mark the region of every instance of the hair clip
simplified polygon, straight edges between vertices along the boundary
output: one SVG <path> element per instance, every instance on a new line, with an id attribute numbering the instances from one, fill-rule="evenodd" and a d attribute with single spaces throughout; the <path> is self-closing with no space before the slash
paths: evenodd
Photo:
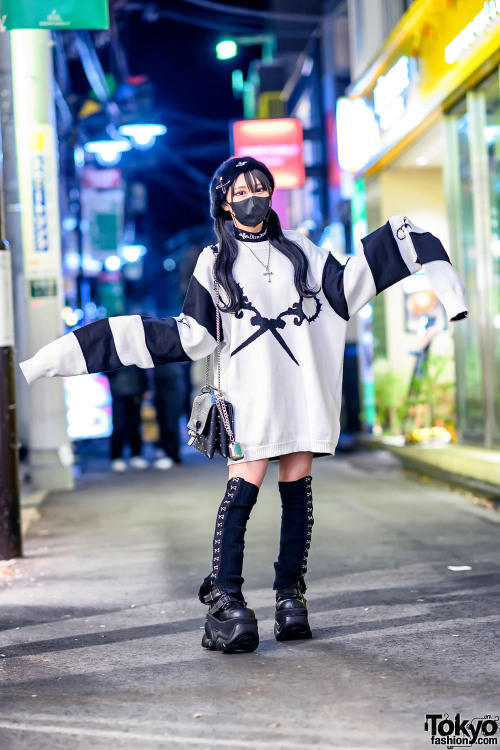
<path id="1" fill-rule="evenodd" d="M 227 191 L 223 189 L 230 184 L 231 180 L 229 180 L 225 183 L 222 183 L 222 181 L 223 177 L 221 176 L 219 177 L 220 183 L 220 184 L 216 186 L 216 189 L 218 189 L 222 188 L 225 193 Z"/>
<path id="2" fill-rule="evenodd" d="M 243 165 L 247 164 L 247 161 L 241 161 L 235 164 L 236 167 L 245 166 Z"/>

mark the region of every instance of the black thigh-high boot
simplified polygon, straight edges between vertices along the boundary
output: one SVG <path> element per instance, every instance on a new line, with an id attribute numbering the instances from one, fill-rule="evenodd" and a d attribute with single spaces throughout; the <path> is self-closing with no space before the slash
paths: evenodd
<path id="1" fill-rule="evenodd" d="M 306 587 L 304 577 L 307 570 L 307 560 L 314 520 L 312 510 L 311 476 L 306 476 L 294 481 L 278 483 L 282 506 L 282 512 L 279 557 L 275 564 L 275 579 L 273 587 L 276 591 L 275 635 L 278 640 L 286 640 L 312 637 L 308 621 L 306 601 L 304 594 Z"/>
<path id="2" fill-rule="evenodd" d="M 257 622 L 254 612 L 246 606 L 241 589 L 244 580 L 242 576 L 244 549 L 244 539 L 247 522 L 258 495 L 259 487 L 240 477 L 233 477 L 228 481 L 226 492 L 218 511 L 213 542 L 213 551 L 212 572 L 204 579 L 199 592 L 200 601 L 209 605 L 202 644 L 206 648 L 229 652 L 237 650 L 252 651 L 256 649 L 259 642 Z"/>

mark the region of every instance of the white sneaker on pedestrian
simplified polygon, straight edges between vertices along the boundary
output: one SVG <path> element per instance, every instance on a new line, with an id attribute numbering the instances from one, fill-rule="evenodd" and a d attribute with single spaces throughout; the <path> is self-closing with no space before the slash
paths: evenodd
<path id="1" fill-rule="evenodd" d="M 149 463 L 141 456 L 132 456 L 129 461 L 131 467 L 138 470 L 143 470 L 149 468 Z"/>
<path id="2" fill-rule="evenodd" d="M 125 472 L 127 469 L 127 465 L 126 463 L 123 459 L 119 458 L 118 459 L 114 459 L 111 463 L 111 468 L 113 472 Z"/>
<path id="3" fill-rule="evenodd" d="M 171 469 L 174 464 L 173 460 L 166 456 L 158 459 L 154 461 L 153 465 L 155 469 L 162 470 L 167 470 Z"/>

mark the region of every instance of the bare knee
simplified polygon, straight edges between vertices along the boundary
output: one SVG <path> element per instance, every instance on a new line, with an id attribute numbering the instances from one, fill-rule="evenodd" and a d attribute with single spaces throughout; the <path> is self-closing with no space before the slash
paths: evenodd
<path id="1" fill-rule="evenodd" d="M 282 455 L 279 460 L 279 470 L 278 481 L 294 481 L 303 477 L 311 474 L 312 468 L 313 452 L 305 451 Z"/>
<path id="2" fill-rule="evenodd" d="M 269 458 L 252 461 L 235 463 L 229 466 L 229 478 L 236 477 L 242 477 L 247 481 L 260 487 L 264 479 L 269 461 Z"/>

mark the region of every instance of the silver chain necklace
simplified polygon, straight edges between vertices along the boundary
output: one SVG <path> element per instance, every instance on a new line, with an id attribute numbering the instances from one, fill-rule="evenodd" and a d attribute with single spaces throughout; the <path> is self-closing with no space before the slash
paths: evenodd
<path id="1" fill-rule="evenodd" d="M 271 280 L 270 276 L 274 274 L 269 269 L 270 259 L 270 255 L 271 245 L 268 239 L 268 257 L 267 264 L 263 263 L 260 259 L 254 252 L 248 244 L 240 240 L 245 247 L 247 247 L 258 261 L 266 270 L 262 275 L 267 276 L 268 283 L 271 283 Z"/>

